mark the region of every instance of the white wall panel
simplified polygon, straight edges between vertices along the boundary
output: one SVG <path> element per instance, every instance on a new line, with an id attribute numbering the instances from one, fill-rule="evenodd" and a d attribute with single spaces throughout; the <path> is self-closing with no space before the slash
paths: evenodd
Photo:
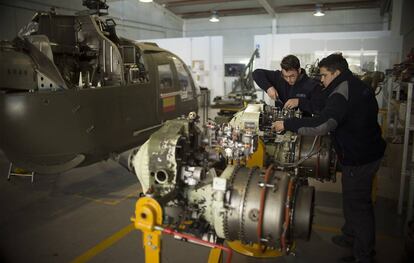
<path id="1" fill-rule="evenodd" d="M 241 58 L 249 57 L 254 50 L 251 45 L 255 46 L 254 36 L 259 35 L 272 34 L 272 17 L 268 15 L 252 15 L 250 16 L 226 17 L 221 17 L 219 23 L 210 23 L 207 18 L 186 20 L 185 32 L 186 36 L 194 36 L 219 35 L 223 36 L 224 49 L 223 49 L 225 61 L 231 63 L 238 63 Z M 358 10 L 349 10 L 327 11 L 325 17 L 314 17 L 311 12 L 277 14 L 276 21 L 277 26 L 276 30 L 277 34 L 337 32 L 376 31 L 380 31 L 387 27 L 388 22 L 387 18 L 381 17 L 379 9 L 362 9 Z M 302 49 L 295 42 L 292 50 L 311 50 L 313 44 L 320 46 L 321 42 L 311 42 L 309 47 L 305 45 Z"/>
<path id="2" fill-rule="evenodd" d="M 360 50 L 362 46 L 362 39 L 353 39 L 349 40 L 341 39 L 328 39 L 330 40 L 326 40 L 326 50 Z"/>
<path id="3" fill-rule="evenodd" d="M 324 50 L 325 48 L 325 44 L 326 44 L 324 40 L 303 38 L 304 39 L 295 39 L 294 41 L 290 40 L 290 52 L 295 53 L 303 53 L 312 52 L 315 50 Z"/>
<path id="4" fill-rule="evenodd" d="M 196 37 L 164 39 L 147 39 L 146 42 L 155 42 L 162 48 L 169 50 L 181 58 L 188 66 L 192 67 L 193 75 L 199 86 L 210 88 L 211 92 L 211 100 L 216 96 L 224 95 L 224 72 L 223 49 L 223 37 L 219 36 L 212 36 L 208 37 Z M 201 71 L 197 66 L 202 65 L 203 69 Z"/>
<path id="5" fill-rule="evenodd" d="M 259 45 L 265 47 L 260 51 L 263 58 L 259 58 L 256 68 L 260 67 L 267 68 L 280 68 L 277 64 L 282 58 L 288 54 L 293 54 L 300 55 L 307 54 L 312 54 L 315 59 L 316 52 L 326 55 L 338 51 L 358 52 L 371 51 L 377 51 L 378 70 L 384 70 L 390 67 L 395 63 L 398 63 L 398 57 L 402 50 L 402 37 L 393 36 L 390 31 L 373 31 L 371 32 L 357 32 L 335 33 L 317 33 L 262 35 L 255 36 L 255 45 Z M 269 47 L 269 40 L 272 40 L 271 51 Z M 301 65 L 311 63 L 311 61 L 307 61 Z"/>
<path id="6" fill-rule="evenodd" d="M 211 98 L 213 98 L 216 96 L 221 96 L 225 95 L 224 92 L 224 73 L 223 50 L 223 37 L 216 37 L 210 37 L 210 44 L 211 50 L 210 54 L 211 62 L 211 79 L 210 77 L 211 82 L 210 86 L 212 91 Z"/>

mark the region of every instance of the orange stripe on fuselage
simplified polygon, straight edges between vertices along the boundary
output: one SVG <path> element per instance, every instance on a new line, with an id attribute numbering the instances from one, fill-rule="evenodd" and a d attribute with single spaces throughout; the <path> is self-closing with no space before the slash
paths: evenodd
<path id="1" fill-rule="evenodd" d="M 163 105 L 163 112 L 167 112 L 174 111 L 176 107 L 176 101 L 175 96 L 170 96 L 172 97 L 167 97 L 162 99 Z"/>

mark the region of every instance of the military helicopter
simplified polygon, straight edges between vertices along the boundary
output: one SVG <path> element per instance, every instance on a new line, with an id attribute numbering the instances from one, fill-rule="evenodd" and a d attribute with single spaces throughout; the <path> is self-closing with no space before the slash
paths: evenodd
<path id="1" fill-rule="evenodd" d="M 168 119 L 172 119 L 197 110 L 197 89 L 189 70 L 180 58 L 152 43 L 141 43 L 117 37 L 115 29 L 116 24 L 113 19 L 104 19 L 100 10 L 109 8 L 104 1 L 83 0 L 83 4 L 92 9 L 77 15 L 58 15 L 54 12 L 44 13 L 36 13 L 32 20 L 13 41 L 0 41 L 0 119 L 0 148 L 15 166 L 39 173 L 60 173 L 79 166 L 85 166 L 123 152 L 141 144 Z"/>

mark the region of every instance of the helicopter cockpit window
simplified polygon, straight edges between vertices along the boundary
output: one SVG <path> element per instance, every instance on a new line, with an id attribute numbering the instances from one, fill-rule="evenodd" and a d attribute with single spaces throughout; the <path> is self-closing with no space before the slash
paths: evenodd
<path id="1" fill-rule="evenodd" d="M 125 77 L 128 81 L 128 83 L 145 83 L 149 82 L 149 78 L 144 59 L 139 50 L 133 45 L 122 45 L 120 49 L 124 64 L 126 77 Z"/>
<path id="2" fill-rule="evenodd" d="M 160 85 L 160 90 L 165 90 L 172 89 L 173 87 L 173 76 L 171 66 L 170 64 L 161 64 L 163 65 L 158 65 L 158 69 Z"/>
<path id="3" fill-rule="evenodd" d="M 173 56 L 173 60 L 177 71 L 178 79 L 180 87 L 181 94 L 180 94 L 182 99 L 192 99 L 193 95 L 193 92 L 190 80 L 190 76 L 185 66 L 178 58 L 174 57 Z"/>
<path id="4" fill-rule="evenodd" d="M 121 52 L 123 56 L 124 64 L 136 64 L 135 46 L 122 46 Z"/>

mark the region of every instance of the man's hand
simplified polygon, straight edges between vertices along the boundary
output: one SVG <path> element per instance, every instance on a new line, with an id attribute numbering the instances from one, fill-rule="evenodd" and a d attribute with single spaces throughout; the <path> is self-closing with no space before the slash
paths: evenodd
<path id="1" fill-rule="evenodd" d="M 294 99 L 290 99 L 285 103 L 284 108 L 291 109 L 298 107 L 299 101 L 299 99 L 297 98 L 292 98 Z"/>
<path id="2" fill-rule="evenodd" d="M 273 121 L 272 128 L 273 129 L 277 132 L 281 132 L 284 131 L 284 121 L 275 121 L 274 123 Z"/>
<path id="3" fill-rule="evenodd" d="M 277 91 L 273 86 L 271 88 L 270 86 L 267 90 L 267 93 L 269 97 L 273 100 L 276 100 L 279 96 Z"/>

